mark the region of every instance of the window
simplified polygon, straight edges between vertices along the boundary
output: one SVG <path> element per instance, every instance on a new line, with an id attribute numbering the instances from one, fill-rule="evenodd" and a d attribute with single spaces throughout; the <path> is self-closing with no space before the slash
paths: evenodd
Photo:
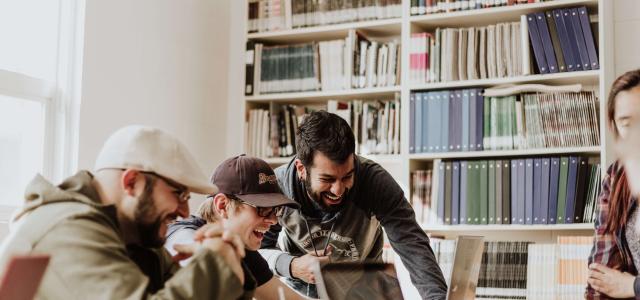
<path id="1" fill-rule="evenodd" d="M 77 135 L 82 53 L 82 42 L 84 10 L 84 1 L 64 0 L 32 0 L 10 1 L 0 1 L 0 99 L 0 221 L 6 221 L 11 211 L 23 203 L 24 188 L 37 172 L 57 183 L 75 170 L 77 161 Z"/>

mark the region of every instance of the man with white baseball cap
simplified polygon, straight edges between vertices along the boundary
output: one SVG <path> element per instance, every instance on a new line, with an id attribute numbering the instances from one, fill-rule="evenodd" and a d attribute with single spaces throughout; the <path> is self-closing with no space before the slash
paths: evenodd
<path id="1" fill-rule="evenodd" d="M 192 255 L 192 260 L 181 269 L 163 247 L 167 226 L 179 216 L 188 217 L 188 201 L 190 193 L 215 194 L 218 188 L 209 182 L 183 144 L 163 131 L 143 126 L 129 126 L 116 131 L 105 143 L 97 159 L 94 173 L 80 171 L 56 187 L 38 174 L 27 187 L 24 206 L 13 221 L 11 232 L 0 248 L 0 269 L 12 255 L 42 253 L 51 255 L 50 263 L 38 291 L 37 298 L 66 299 L 134 299 L 151 298 L 174 299 L 227 299 L 250 298 L 256 283 L 246 285 L 240 261 L 244 254 L 244 244 L 238 236 L 214 224 L 201 228 L 194 237 L 198 247 L 189 247 L 187 253 L 180 253 L 181 257 Z"/>

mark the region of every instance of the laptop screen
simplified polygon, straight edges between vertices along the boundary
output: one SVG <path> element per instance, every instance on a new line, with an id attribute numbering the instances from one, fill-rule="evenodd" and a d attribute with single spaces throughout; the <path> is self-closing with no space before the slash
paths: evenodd
<path id="1" fill-rule="evenodd" d="M 393 264 L 378 263 L 330 263 L 321 268 L 319 278 L 315 281 L 317 282 L 318 294 L 321 299 L 341 300 L 345 299 L 364 300 L 391 299 L 403 299 L 395 268 Z"/>

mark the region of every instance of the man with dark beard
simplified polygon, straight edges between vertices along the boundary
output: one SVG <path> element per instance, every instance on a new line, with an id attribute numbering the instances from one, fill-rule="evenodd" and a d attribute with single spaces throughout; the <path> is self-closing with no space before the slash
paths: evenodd
<path id="1" fill-rule="evenodd" d="M 313 269 L 315 265 L 336 261 L 362 262 L 367 261 L 381 261 L 383 244 L 383 227 L 393 248 L 399 255 L 410 273 L 412 281 L 423 299 L 445 299 L 447 287 L 426 235 L 416 222 L 413 210 L 406 199 L 402 190 L 388 172 L 375 162 L 355 155 L 355 140 L 352 130 L 345 120 L 336 115 L 321 110 L 308 115 L 299 127 L 295 137 L 297 155 L 288 164 L 274 170 L 280 186 L 285 195 L 299 203 L 300 209 L 286 208 L 283 214 L 264 236 L 260 252 L 267 260 L 273 272 L 288 279 L 289 284 L 301 292 L 311 297 L 317 297 Z M 278 235 L 282 236 L 278 247 Z"/>
<path id="2" fill-rule="evenodd" d="M 213 195 L 218 189 L 209 182 L 185 147 L 176 139 L 157 129 L 139 126 L 129 126 L 116 131 L 105 143 L 97 159 L 94 173 L 80 171 L 56 187 L 38 174 L 27 188 L 24 206 L 13 221 L 10 234 L 0 248 L 0 269 L 4 269 L 12 255 L 47 254 L 52 256 L 36 297 L 51 299 L 229 299 L 250 298 L 252 284 L 247 284 L 249 291 L 243 290 L 244 276 L 240 261 L 244 254 L 244 244 L 238 236 L 213 224 L 201 228 L 194 236 L 195 244 L 178 246 L 176 259 L 192 256 L 191 261 L 181 269 L 163 247 L 168 224 L 178 216 L 187 217 L 189 212 L 188 203 L 190 192 Z"/>

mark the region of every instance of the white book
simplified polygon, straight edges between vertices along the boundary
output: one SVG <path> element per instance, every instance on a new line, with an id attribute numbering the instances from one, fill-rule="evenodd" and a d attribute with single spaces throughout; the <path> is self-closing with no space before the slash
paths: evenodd
<path id="1" fill-rule="evenodd" d="M 368 49 L 368 55 L 367 60 L 368 58 L 366 69 L 366 87 L 374 87 L 376 84 L 376 66 L 378 50 L 378 44 L 376 41 L 372 41 Z"/>
<path id="2" fill-rule="evenodd" d="M 434 47 L 433 56 L 431 59 L 431 65 L 434 70 L 434 78 L 432 78 L 432 82 L 441 82 L 442 80 L 441 73 L 442 51 L 442 41 L 443 29 L 437 28 L 436 30 Z"/>
<path id="3" fill-rule="evenodd" d="M 488 25 L 487 28 L 487 74 L 488 78 L 496 78 L 497 76 L 496 43 L 496 25 Z"/>
<path id="4" fill-rule="evenodd" d="M 466 65 L 467 78 L 470 80 L 474 80 L 479 78 L 478 69 L 477 67 L 478 63 L 477 59 L 478 57 L 478 47 L 476 31 L 475 27 L 471 27 L 467 29 L 468 38 L 467 45 L 467 67 Z"/>
<path id="5" fill-rule="evenodd" d="M 396 76 L 397 72 L 396 68 L 397 64 L 397 54 L 398 50 L 397 43 L 396 41 L 393 41 L 388 44 L 388 58 L 387 73 L 388 71 L 386 85 L 389 86 L 395 86 L 396 84 Z"/>
<path id="6" fill-rule="evenodd" d="M 506 52 L 503 46 L 503 41 L 504 37 L 503 32 L 503 28 L 504 28 L 502 23 L 495 25 L 495 37 L 496 63 L 497 70 L 496 77 L 502 78 L 507 76 L 506 67 L 506 62 L 505 55 L 506 57 Z"/>
<path id="7" fill-rule="evenodd" d="M 400 111 L 401 113 L 400 101 L 395 99 L 395 108 L 394 127 L 393 150 L 393 154 L 400 154 Z M 397 99 L 400 97 L 399 96 L 395 98 Z"/>
<path id="8" fill-rule="evenodd" d="M 479 76 L 480 79 L 484 79 L 488 78 L 487 69 L 487 34 L 486 27 L 478 28 L 479 42 L 478 58 Z"/>
<path id="9" fill-rule="evenodd" d="M 467 45 L 468 39 L 468 31 L 464 28 L 459 28 L 458 31 L 457 48 L 453 51 L 457 51 L 458 55 L 457 67 L 458 79 L 461 80 L 467 80 L 467 61 L 468 55 L 467 51 L 468 49 Z"/>
<path id="10" fill-rule="evenodd" d="M 510 24 L 511 30 L 511 48 L 510 46 L 511 53 L 512 63 L 511 61 L 513 72 L 513 76 L 518 76 L 522 75 L 521 51 L 520 22 L 514 22 Z"/>
<path id="11" fill-rule="evenodd" d="M 380 87 L 385 86 L 386 86 L 387 75 L 388 55 L 388 46 L 384 43 L 379 49 L 377 67 L 377 82 L 376 86 Z"/>
<path id="12" fill-rule="evenodd" d="M 528 75 L 532 74 L 531 69 L 531 64 L 530 43 L 528 31 L 528 23 L 526 15 L 521 15 L 520 20 L 520 38 L 521 42 L 520 47 L 521 51 L 522 75 Z"/>
<path id="13" fill-rule="evenodd" d="M 503 32 L 502 46 L 505 59 L 506 76 L 511 77 L 516 76 L 513 68 L 513 62 L 511 42 L 512 35 L 511 32 L 511 26 L 509 22 L 501 24 Z"/>
<path id="14" fill-rule="evenodd" d="M 360 43 L 360 59 L 358 77 L 358 88 L 364 88 L 366 85 L 366 74 L 368 58 L 367 57 L 369 52 L 368 50 L 369 46 L 369 42 L 365 40 L 361 40 Z"/>

